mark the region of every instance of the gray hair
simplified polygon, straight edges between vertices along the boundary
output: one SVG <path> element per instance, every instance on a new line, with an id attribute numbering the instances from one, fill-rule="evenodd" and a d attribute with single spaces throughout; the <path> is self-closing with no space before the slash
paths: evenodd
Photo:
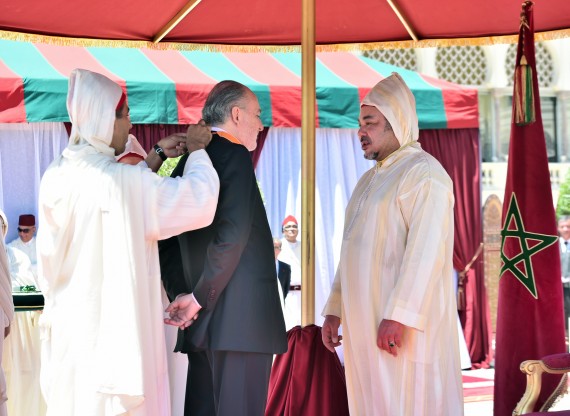
<path id="1" fill-rule="evenodd" d="M 565 221 L 570 220 L 570 215 L 563 215 L 558 218 L 558 222 L 563 221 Z"/>
<path id="2" fill-rule="evenodd" d="M 224 80 L 215 85 L 207 97 L 202 113 L 202 117 L 206 124 L 210 126 L 218 126 L 224 123 L 230 117 L 232 108 L 240 103 L 250 89 L 244 85 L 238 82 L 230 80 Z"/>

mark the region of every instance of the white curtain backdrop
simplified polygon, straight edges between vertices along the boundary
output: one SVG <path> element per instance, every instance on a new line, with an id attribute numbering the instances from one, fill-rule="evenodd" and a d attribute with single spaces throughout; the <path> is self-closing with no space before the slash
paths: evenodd
<path id="1" fill-rule="evenodd" d="M 18 218 L 20 214 L 29 213 L 37 215 L 37 205 L 40 180 L 42 175 L 53 159 L 61 153 L 67 144 L 68 136 L 63 123 L 41 122 L 43 123 L 0 123 L 0 205 L 6 214 L 10 225 L 6 241 L 11 241 L 17 237 L 17 230 Z"/>
<path id="2" fill-rule="evenodd" d="M 316 250 L 315 265 L 315 323 L 321 325 L 324 319 L 320 315 L 329 293 L 339 259 L 344 222 L 345 209 L 353 189 L 361 175 L 373 166 L 373 162 L 364 159 L 356 129 L 343 129 L 319 128 L 316 132 L 315 237 Z M 264 199 L 270 226 L 274 236 L 282 238 L 281 225 L 284 218 L 290 214 L 295 216 L 301 226 L 301 128 L 270 128 L 256 170 L 257 177 Z"/>

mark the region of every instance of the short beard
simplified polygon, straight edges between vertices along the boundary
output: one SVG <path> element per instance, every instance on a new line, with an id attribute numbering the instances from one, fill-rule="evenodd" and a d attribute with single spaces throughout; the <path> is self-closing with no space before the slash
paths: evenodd
<path id="1" fill-rule="evenodd" d="M 368 160 L 377 160 L 379 153 L 378 152 L 374 152 L 372 153 L 364 153 L 363 157 Z"/>

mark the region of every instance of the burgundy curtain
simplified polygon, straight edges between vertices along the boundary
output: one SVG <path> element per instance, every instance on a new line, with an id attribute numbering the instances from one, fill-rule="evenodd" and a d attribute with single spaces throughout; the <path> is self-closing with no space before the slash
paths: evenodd
<path id="1" fill-rule="evenodd" d="M 421 130 L 419 140 L 423 148 L 441 163 L 453 181 L 455 204 L 454 214 L 455 228 L 453 261 L 454 267 L 458 272 L 464 271 L 477 252 L 482 240 L 482 230 L 480 188 L 479 137 L 478 129 L 447 129 L 445 130 Z M 483 256 L 482 251 L 465 273 L 463 284 L 465 292 L 465 307 L 460 313 L 466 341 L 474 368 L 488 367 L 492 357 L 491 340 L 492 334 L 490 314 L 483 273 Z"/>
<path id="2" fill-rule="evenodd" d="M 168 124 L 134 124 L 130 132 L 135 136 L 145 151 L 148 153 L 159 140 L 171 134 L 178 133 L 185 133 L 188 127 L 187 124 L 174 125 Z M 65 122 L 64 124 L 68 134 L 68 136 L 71 132 L 71 122 Z"/>
<path id="3" fill-rule="evenodd" d="M 314 325 L 309 325 L 303 328 L 297 326 L 288 331 L 288 351 L 283 354 L 277 355 L 274 361 L 271 373 L 265 416 L 289 416 L 310 415 L 349 416 L 345 377 L 343 368 L 336 353 L 332 353 L 324 347 L 321 336 L 321 327 Z"/>
<path id="4" fill-rule="evenodd" d="M 258 162 L 268 134 L 269 128 L 270 127 L 264 127 L 264 129 L 259 133 L 257 141 L 257 146 L 255 150 L 251 152 L 250 151 L 251 155 L 254 169 L 256 168 Z"/>
<path id="5" fill-rule="evenodd" d="M 171 125 L 173 124 L 134 124 L 130 132 L 135 136 L 145 151 L 148 153 L 159 140 L 169 135 L 176 133 L 186 133 L 188 126 L 187 124 Z"/>

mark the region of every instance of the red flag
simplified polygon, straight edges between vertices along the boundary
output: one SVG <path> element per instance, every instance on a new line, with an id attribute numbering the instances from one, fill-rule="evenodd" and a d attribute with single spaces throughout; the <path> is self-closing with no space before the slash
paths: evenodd
<path id="1" fill-rule="evenodd" d="M 541 115 L 535 56 L 533 16 L 533 2 L 523 2 L 515 72 L 515 82 L 513 100 L 513 112 L 506 187 L 504 201 L 501 257 L 502 263 L 499 287 L 495 365 L 494 416 L 510 416 L 525 391 L 526 378 L 519 368 L 522 361 L 565 351 L 565 338 L 560 256 L 544 133 Z M 563 376 L 544 374 L 542 380 L 542 391 L 535 410 L 551 405 L 549 398 L 558 388 Z"/>

